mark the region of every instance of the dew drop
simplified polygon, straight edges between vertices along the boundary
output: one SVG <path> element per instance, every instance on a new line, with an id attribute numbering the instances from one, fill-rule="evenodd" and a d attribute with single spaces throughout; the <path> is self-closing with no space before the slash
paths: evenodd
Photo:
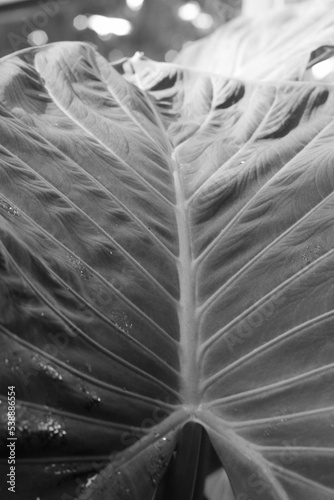
<path id="1" fill-rule="evenodd" d="M 53 417 L 51 413 L 49 413 L 41 418 L 34 415 L 24 419 L 20 418 L 17 422 L 17 434 L 22 444 L 28 446 L 29 448 L 34 447 L 57 446 L 66 444 L 67 440 L 66 431 L 63 426 L 57 418 Z"/>
<path id="2" fill-rule="evenodd" d="M 85 408 L 89 410 L 91 410 L 95 407 L 99 406 L 100 402 L 101 404 L 101 399 L 95 392 L 91 392 L 87 387 L 85 384 L 80 384 L 80 389 L 83 393 L 87 395 L 88 399 L 88 400 L 85 404 Z"/>
<path id="3" fill-rule="evenodd" d="M 82 279 L 87 280 L 91 279 L 92 277 L 92 275 L 88 272 L 87 268 L 83 267 L 80 270 L 80 275 Z"/>
<path id="4" fill-rule="evenodd" d="M 85 280 L 88 280 L 92 278 L 92 275 L 88 270 L 81 260 L 77 258 L 70 254 L 67 254 L 67 258 L 70 263 L 79 273 L 81 278 Z"/>
<path id="5" fill-rule="evenodd" d="M 47 365 L 43 363 L 39 363 L 39 366 L 42 371 L 48 376 L 54 380 L 57 380 L 62 381 L 63 379 L 61 375 L 57 372 L 57 370 L 49 365 Z"/>
<path id="6" fill-rule="evenodd" d="M 149 465 L 148 472 L 150 480 L 152 486 L 156 487 L 159 481 L 167 467 L 168 463 L 167 464 L 166 457 L 164 451 L 167 445 L 168 439 L 167 437 L 160 438 L 155 444 L 154 447 L 156 451 L 149 461 Z"/>
<path id="7" fill-rule="evenodd" d="M 2 208 L 8 213 L 15 216 L 18 216 L 19 214 L 18 210 L 5 201 L 4 200 L 0 200 L 0 207 Z"/>
<path id="8" fill-rule="evenodd" d="M 61 424 L 55 419 L 50 415 L 49 415 L 43 423 L 43 421 L 39 422 L 38 427 L 38 431 L 47 435 L 48 435 L 51 440 L 59 441 L 63 441 L 65 439 L 66 435 L 66 431 L 63 429 Z"/>
<path id="9" fill-rule="evenodd" d="M 9 367 L 12 373 L 13 372 L 19 372 L 21 376 L 22 375 L 21 368 L 22 362 L 22 358 L 15 352 L 13 352 L 11 356 L 5 358 L 4 363 L 5 361 L 5 365 Z"/>
<path id="10" fill-rule="evenodd" d="M 319 243 L 315 243 L 306 247 L 304 251 L 301 256 L 302 261 L 304 261 L 302 264 L 304 267 L 309 265 L 311 263 L 318 259 L 325 251 L 325 250 Z"/>
<path id="11" fill-rule="evenodd" d="M 96 395 L 89 395 L 91 396 L 89 401 L 86 403 L 85 407 L 89 410 L 90 410 L 97 406 L 101 403 L 101 398 Z"/>
<path id="12" fill-rule="evenodd" d="M 125 333 L 129 334 L 133 326 L 129 318 L 126 314 L 125 312 L 122 312 L 114 310 L 111 313 L 111 319 L 114 324 L 121 330 Z"/>
<path id="13" fill-rule="evenodd" d="M 44 472 L 49 473 L 54 473 L 55 467 L 56 469 L 56 464 L 52 464 L 44 467 Z"/>
<path id="14" fill-rule="evenodd" d="M 59 464 L 52 463 L 54 464 L 49 465 L 44 468 L 44 472 L 51 474 L 60 476 L 61 475 L 67 475 L 72 474 L 77 472 L 77 465 L 72 463 L 69 464 L 65 463 L 57 463 Z"/>

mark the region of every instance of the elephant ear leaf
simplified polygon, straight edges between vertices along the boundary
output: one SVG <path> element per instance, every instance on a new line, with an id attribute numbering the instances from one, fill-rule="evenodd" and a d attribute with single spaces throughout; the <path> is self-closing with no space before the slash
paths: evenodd
<path id="1" fill-rule="evenodd" d="M 188 499 L 198 484 L 200 458 L 207 435 L 224 472 L 221 489 L 239 500 L 334 500 L 334 419 L 334 306 L 332 285 L 334 264 L 333 201 L 333 88 L 321 84 L 292 82 L 245 82 L 137 58 L 115 69 L 89 46 L 75 43 L 61 43 L 15 53 L 0 62 L 0 307 L 2 448 L 0 477 L 7 477 L 7 389 L 16 386 L 17 488 L 18 499 L 139 500 L 177 498 L 185 500 L 183 480 L 189 485 Z"/>
<path id="2" fill-rule="evenodd" d="M 203 71 L 247 79 L 276 80 L 309 80 L 311 76 L 307 70 L 316 64 L 334 55 L 334 15 L 333 6 L 330 1 L 321 2 L 316 5 L 313 1 L 304 1 L 300 4 L 290 5 L 265 15 L 257 15 L 253 17 L 241 16 L 223 25 L 210 35 L 195 42 L 186 44 L 174 61 L 180 65 Z"/>

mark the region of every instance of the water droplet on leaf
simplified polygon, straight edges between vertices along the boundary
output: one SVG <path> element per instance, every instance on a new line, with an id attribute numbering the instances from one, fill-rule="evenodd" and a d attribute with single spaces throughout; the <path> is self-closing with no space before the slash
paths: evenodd
<path id="1" fill-rule="evenodd" d="M 133 326 L 129 318 L 126 314 L 125 312 L 121 312 L 115 310 L 111 312 L 111 319 L 114 324 L 121 330 L 125 333 L 129 334 Z"/>
<path id="2" fill-rule="evenodd" d="M 2 208 L 8 213 L 15 216 L 18 216 L 19 214 L 18 210 L 5 201 L 4 200 L 0 200 L 0 208 Z"/>
<path id="3" fill-rule="evenodd" d="M 49 365 L 47 365 L 41 362 L 39 365 L 40 369 L 48 376 L 52 378 L 53 380 L 57 380 L 61 381 L 62 380 L 62 376 L 58 373 L 56 369 Z"/>
<path id="4" fill-rule="evenodd" d="M 92 278 L 92 274 L 89 272 L 87 268 L 80 259 L 77 258 L 70 254 L 67 254 L 67 258 L 68 260 L 71 264 L 79 273 L 81 278 L 85 280 L 88 280 Z"/>
<path id="5" fill-rule="evenodd" d="M 77 472 L 77 465 L 72 463 L 55 463 L 45 466 L 44 471 L 45 472 L 49 474 L 58 475 L 69 475 Z"/>

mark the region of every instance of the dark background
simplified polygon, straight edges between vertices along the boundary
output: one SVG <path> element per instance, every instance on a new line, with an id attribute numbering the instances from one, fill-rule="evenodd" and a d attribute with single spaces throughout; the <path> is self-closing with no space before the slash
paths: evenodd
<path id="1" fill-rule="evenodd" d="M 206 15 L 206 20 L 211 19 L 211 26 L 205 28 L 196 26 L 196 21 L 188 21 L 180 18 L 179 9 L 185 4 L 190 3 L 182 0 L 144 0 L 141 7 L 136 10 L 130 7 L 135 0 L 47 0 L 31 1 L 27 0 L 18 2 L 0 0 L 0 56 L 35 45 L 63 40 L 82 40 L 91 42 L 98 46 L 100 52 L 111 60 L 115 60 L 125 56 L 131 56 L 137 51 L 144 52 L 146 56 L 161 61 L 172 60 L 185 42 L 203 37 L 225 22 L 240 14 L 241 0 L 199 0 L 192 3 Z M 108 35 L 100 37 L 96 32 L 89 28 L 79 30 L 75 28 L 74 19 L 86 19 L 78 16 L 90 16 L 95 14 L 125 19 L 132 23 L 132 30 L 130 34 L 125 36 Z"/>

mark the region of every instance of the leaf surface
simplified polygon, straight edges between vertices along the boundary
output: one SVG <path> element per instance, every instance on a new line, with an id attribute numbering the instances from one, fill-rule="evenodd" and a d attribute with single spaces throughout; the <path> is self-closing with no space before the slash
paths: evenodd
<path id="1" fill-rule="evenodd" d="M 334 423 L 333 252 L 333 87 L 314 83 L 274 82 L 246 82 L 137 59 L 126 64 L 123 77 L 89 46 L 65 43 L 24 51 L 1 61 L 0 113 L 1 141 L 0 157 L 1 387 L 2 439 L 6 440 L 7 385 L 17 386 L 17 441 L 19 499 L 150 499 L 174 456 L 185 424 L 192 421 L 204 427 L 227 474 L 236 499 L 268 500 L 333 499 Z M 5 451 L 0 465 L 3 478 L 8 467 Z"/>

